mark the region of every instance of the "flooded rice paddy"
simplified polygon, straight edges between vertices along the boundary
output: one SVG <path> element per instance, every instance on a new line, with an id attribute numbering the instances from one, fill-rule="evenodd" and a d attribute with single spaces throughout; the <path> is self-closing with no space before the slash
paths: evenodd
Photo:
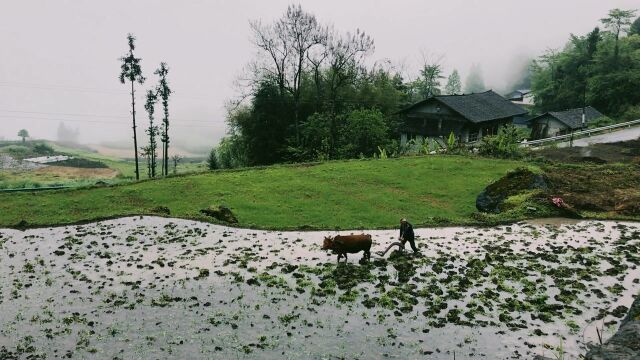
<path id="1" fill-rule="evenodd" d="M 339 232 L 277 232 L 237 229 L 190 221 L 152 217 L 130 217 L 91 224 L 24 231 L 0 230 L 0 358 L 270 358 L 274 359 L 395 358 L 464 359 L 529 359 L 536 355 L 555 356 L 560 345 L 565 359 L 579 357 L 588 342 L 598 342 L 596 329 L 604 331 L 604 338 L 611 336 L 640 288 L 640 224 L 590 221 L 560 225 L 517 224 L 492 228 L 440 228 L 415 230 L 423 257 L 392 253 L 383 258 L 374 253 L 396 240 L 396 231 L 371 231 L 374 242 L 371 263 L 359 265 L 360 255 L 350 255 L 348 263 L 336 264 L 336 256 L 319 250 L 323 236 Z"/>

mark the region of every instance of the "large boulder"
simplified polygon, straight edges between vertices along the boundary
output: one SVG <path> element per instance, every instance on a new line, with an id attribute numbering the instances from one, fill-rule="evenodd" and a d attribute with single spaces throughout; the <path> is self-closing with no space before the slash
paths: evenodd
<path id="1" fill-rule="evenodd" d="M 210 216 L 220 221 L 232 224 L 238 223 L 238 220 L 229 208 L 222 205 L 217 207 L 210 207 L 206 209 L 201 210 L 200 212 L 208 216 Z"/>
<path id="2" fill-rule="evenodd" d="M 498 213 L 503 210 L 502 205 L 504 200 L 511 196 L 517 195 L 526 191 L 535 190 L 548 190 L 547 180 L 543 174 L 537 174 L 526 168 L 519 168 L 510 172 L 502 178 L 486 187 L 477 197 L 476 202 L 476 208 L 480 211 Z"/>

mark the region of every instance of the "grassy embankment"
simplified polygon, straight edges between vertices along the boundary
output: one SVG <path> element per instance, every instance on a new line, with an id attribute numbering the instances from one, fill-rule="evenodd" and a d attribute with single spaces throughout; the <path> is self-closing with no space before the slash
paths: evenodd
<path id="1" fill-rule="evenodd" d="M 220 171 L 141 182 L 110 187 L 81 189 L 39 193 L 0 194 L 0 227 L 12 227 L 24 220 L 27 226 L 39 226 L 74 223 L 134 214 L 152 214 L 157 206 L 169 207 L 172 216 L 191 219 L 208 220 L 199 211 L 210 206 L 227 205 L 232 209 L 243 227 L 288 229 L 295 228 L 389 228 L 397 225 L 398 219 L 404 215 L 417 225 L 430 225 L 450 223 L 461 224 L 476 223 L 472 216 L 475 211 L 475 197 L 485 186 L 523 163 L 514 161 L 450 156 L 431 156 L 381 160 L 353 161 L 340 161 L 311 165 L 281 166 L 235 171 Z"/>

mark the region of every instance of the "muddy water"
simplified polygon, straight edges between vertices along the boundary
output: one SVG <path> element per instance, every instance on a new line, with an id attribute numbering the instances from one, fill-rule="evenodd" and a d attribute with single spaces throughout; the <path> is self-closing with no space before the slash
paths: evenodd
<path id="1" fill-rule="evenodd" d="M 415 257 L 394 252 L 383 258 L 374 254 L 395 240 L 397 231 L 373 231 L 374 250 L 370 264 L 359 265 L 359 255 L 351 255 L 347 264 L 335 264 L 336 256 L 320 251 L 321 238 L 337 232 L 272 232 L 229 228 L 183 220 L 148 217 L 132 217 L 85 225 L 24 231 L 0 230 L 0 357 L 149 358 L 348 358 L 453 359 L 490 359 L 531 358 L 535 355 L 554 356 L 561 343 L 565 358 L 577 358 L 587 343 L 597 341 L 596 329 L 603 330 L 605 339 L 612 334 L 640 288 L 640 223 L 594 222 L 548 225 L 518 224 L 493 228 L 448 228 L 415 230 L 423 257 Z"/>

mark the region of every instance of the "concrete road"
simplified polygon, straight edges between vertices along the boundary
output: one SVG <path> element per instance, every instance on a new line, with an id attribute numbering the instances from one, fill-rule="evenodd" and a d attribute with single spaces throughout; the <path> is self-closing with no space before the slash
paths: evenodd
<path id="1" fill-rule="evenodd" d="M 640 138 L 640 126 L 635 126 L 637 127 L 627 128 L 609 133 L 601 134 L 574 140 L 572 145 L 578 147 L 583 147 L 598 143 L 608 143 L 632 140 Z M 558 147 L 569 147 L 569 141 L 558 144 Z"/>

